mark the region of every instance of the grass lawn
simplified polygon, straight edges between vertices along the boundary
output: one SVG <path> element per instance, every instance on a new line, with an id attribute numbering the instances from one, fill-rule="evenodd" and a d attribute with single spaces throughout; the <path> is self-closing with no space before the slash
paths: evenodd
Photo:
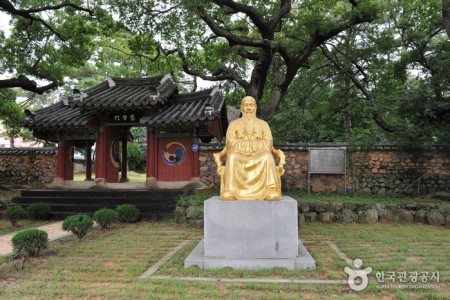
<path id="1" fill-rule="evenodd" d="M 0 299 L 29 298 L 55 299 L 66 298 L 165 299 L 326 299 L 334 298 L 345 299 L 447 299 L 450 295 L 450 236 L 448 228 L 425 225 L 407 225 L 327 224 L 313 223 L 300 227 L 299 234 L 304 244 L 315 259 L 318 267 L 316 271 L 290 271 L 279 269 L 254 272 L 246 271 L 235 271 L 228 268 L 216 270 L 200 270 L 194 267 L 183 269 L 183 261 L 203 235 L 203 231 L 199 229 L 189 229 L 170 222 L 142 222 L 134 224 L 118 224 L 107 230 L 95 229 L 79 242 L 73 237 L 52 243 L 41 257 L 31 259 L 24 271 L 15 271 L 10 258 L 0 258 Z M 305 284 L 293 283 L 286 284 L 264 283 L 234 283 L 170 280 L 151 280 L 141 281 L 137 278 L 147 269 L 184 240 L 192 241 L 165 264 L 156 275 L 204 277 L 248 278 L 261 277 L 303 279 L 348 279 L 343 270 L 346 264 L 328 245 L 327 241 L 334 243 L 351 259 L 359 258 L 363 260 L 363 267 L 369 266 L 373 268 L 369 286 L 364 292 L 355 293 L 346 285 Z M 440 272 L 440 282 L 428 282 L 439 285 L 439 289 L 405 289 L 377 288 L 375 272 L 408 272 Z"/>

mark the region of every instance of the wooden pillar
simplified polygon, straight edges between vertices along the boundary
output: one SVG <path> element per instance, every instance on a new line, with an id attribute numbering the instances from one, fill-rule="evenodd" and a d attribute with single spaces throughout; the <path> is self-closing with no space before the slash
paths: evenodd
<path id="1" fill-rule="evenodd" d="M 106 182 L 106 149 L 107 137 L 107 133 L 104 126 L 103 121 L 100 121 L 100 125 L 99 129 L 98 136 L 96 143 L 96 155 L 95 159 L 96 175 L 96 183 L 101 184 L 105 184 Z"/>
<path id="2" fill-rule="evenodd" d="M 195 178 L 199 178 L 200 176 L 199 156 L 199 148 L 198 151 L 193 151 L 193 167 L 192 165 L 193 171 L 193 175 L 191 175 Z M 193 137 L 193 143 L 191 144 L 198 144 L 198 139 L 197 137 Z M 192 152 L 192 149 L 191 150 Z"/>
<path id="3" fill-rule="evenodd" d="M 105 122 L 102 118 L 99 121 L 99 129 L 97 142 L 96 147 L 96 157 L 95 161 L 96 169 L 96 177 L 95 182 L 98 184 L 105 184 L 108 182 L 113 183 L 117 183 L 119 180 L 118 171 L 119 173 L 119 162 L 113 160 L 113 155 L 118 155 L 118 143 L 117 143 L 120 133 L 116 128 L 109 126 L 105 126 Z"/>
<path id="4" fill-rule="evenodd" d="M 127 138 L 125 135 L 125 137 L 122 141 L 122 151 L 121 170 L 121 177 L 120 182 L 127 182 L 129 181 L 127 177 Z"/>
<path id="5" fill-rule="evenodd" d="M 153 128 L 147 128 L 147 142 L 146 165 L 146 185 L 149 186 L 155 186 L 157 181 L 157 141 L 155 133 Z"/>
<path id="6" fill-rule="evenodd" d="M 91 147 L 91 143 L 88 141 L 86 141 L 86 176 L 85 181 L 92 181 L 92 160 L 91 158 L 92 154 Z"/>
<path id="7" fill-rule="evenodd" d="M 59 183 L 63 182 L 67 180 L 73 180 L 73 141 L 68 141 L 61 140 L 58 142 L 57 159 L 56 174 L 55 183 Z"/>

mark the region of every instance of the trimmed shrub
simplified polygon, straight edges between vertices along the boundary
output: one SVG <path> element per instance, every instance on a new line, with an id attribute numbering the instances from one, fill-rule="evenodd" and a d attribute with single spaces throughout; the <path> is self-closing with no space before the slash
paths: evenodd
<path id="1" fill-rule="evenodd" d="M 105 228 L 110 226 L 110 225 L 118 220 L 118 215 L 116 211 L 112 209 L 109 209 L 105 208 L 99 210 L 94 213 L 93 218 L 101 227 L 101 228 Z"/>
<path id="2" fill-rule="evenodd" d="M 46 220 L 49 218 L 50 214 L 50 206 L 46 204 L 42 203 L 33 203 L 28 206 L 26 210 L 27 217 L 30 219 L 37 220 Z"/>
<path id="3" fill-rule="evenodd" d="M 136 222 L 140 217 L 140 212 L 138 208 L 134 205 L 130 204 L 124 204 L 117 206 L 116 211 L 118 215 L 119 220 L 123 222 L 130 222 L 128 223 Z"/>
<path id="4" fill-rule="evenodd" d="M 82 214 L 76 214 L 78 215 L 73 215 L 66 218 L 63 223 L 62 226 L 63 230 L 70 231 L 76 236 L 80 239 L 82 239 L 93 225 L 94 224 L 92 220 L 88 215 Z"/>
<path id="5" fill-rule="evenodd" d="M 37 256 L 41 250 L 47 248 L 48 242 L 48 235 L 45 231 L 37 229 L 28 229 L 18 232 L 12 239 L 13 247 L 16 253 L 24 252 L 31 256 Z"/>
<path id="6" fill-rule="evenodd" d="M 16 226 L 18 221 L 21 219 L 23 219 L 25 216 L 25 211 L 22 206 L 17 205 L 7 206 L 6 217 L 10 222 L 13 225 L 11 226 Z"/>

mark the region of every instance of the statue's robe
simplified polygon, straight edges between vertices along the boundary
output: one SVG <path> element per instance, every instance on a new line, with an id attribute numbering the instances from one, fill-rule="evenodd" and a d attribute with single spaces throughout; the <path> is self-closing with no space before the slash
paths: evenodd
<path id="1" fill-rule="evenodd" d="M 226 142 L 227 158 L 224 173 L 221 179 L 221 199 L 226 200 L 277 200 L 281 199 L 281 187 L 280 176 L 272 154 L 273 143 L 272 136 L 269 126 L 265 121 L 253 117 L 250 121 L 241 118 L 234 121 L 229 125 L 226 136 Z"/>

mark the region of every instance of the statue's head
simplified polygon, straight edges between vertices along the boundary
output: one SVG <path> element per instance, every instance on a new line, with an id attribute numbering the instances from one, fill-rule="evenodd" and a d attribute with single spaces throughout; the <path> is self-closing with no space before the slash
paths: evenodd
<path id="1" fill-rule="evenodd" d="M 257 108 L 256 101 L 253 97 L 249 96 L 247 96 L 242 99 L 240 107 L 242 112 L 243 116 L 250 116 L 248 115 L 256 116 L 256 110 Z"/>

